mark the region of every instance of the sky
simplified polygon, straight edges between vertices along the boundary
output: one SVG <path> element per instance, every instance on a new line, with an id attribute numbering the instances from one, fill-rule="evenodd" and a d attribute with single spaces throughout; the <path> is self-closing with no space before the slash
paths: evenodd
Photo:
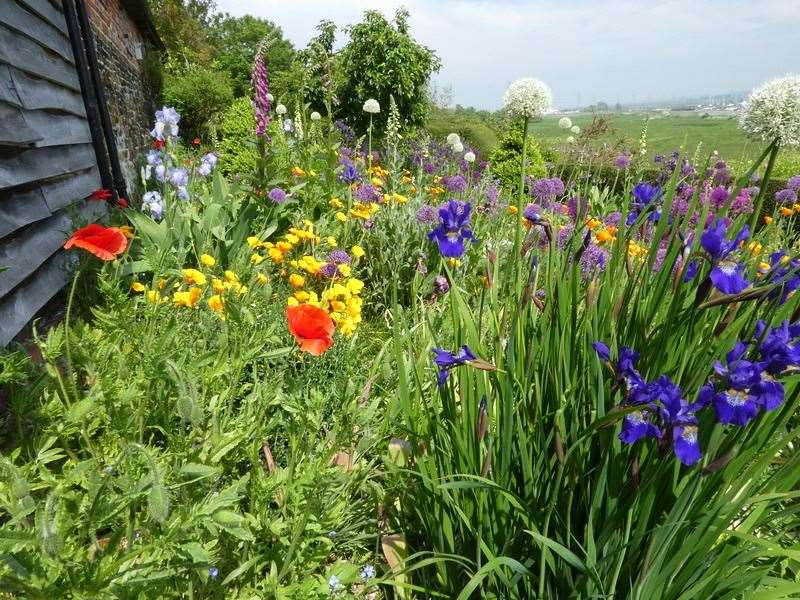
<path id="1" fill-rule="evenodd" d="M 364 10 L 375 9 L 391 16 L 400 5 L 409 9 L 411 33 L 416 40 L 437 52 L 443 66 L 433 80 L 438 87 L 452 87 L 454 103 L 493 110 L 501 105 L 503 92 L 510 82 L 521 77 L 536 77 L 550 84 L 556 107 L 584 106 L 599 101 L 629 103 L 742 92 L 746 92 L 767 79 L 800 71 L 800 0 L 334 0 L 217 0 L 218 10 L 238 16 L 249 13 L 276 22 L 296 47 L 305 47 L 320 19 L 329 19 L 341 26 L 359 21 Z M 343 33 L 337 43 L 347 41 Z"/>

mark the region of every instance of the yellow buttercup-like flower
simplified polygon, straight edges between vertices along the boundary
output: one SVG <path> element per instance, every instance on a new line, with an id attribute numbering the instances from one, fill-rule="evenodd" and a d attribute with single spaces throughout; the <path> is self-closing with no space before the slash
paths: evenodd
<path id="1" fill-rule="evenodd" d="M 264 256 L 255 253 L 250 256 L 250 262 L 255 265 L 259 264 L 264 260 Z"/>
<path id="2" fill-rule="evenodd" d="M 183 269 L 182 274 L 185 282 L 190 285 L 205 285 L 206 281 L 205 275 L 197 269 L 190 268 L 188 269 Z"/>
<path id="3" fill-rule="evenodd" d="M 269 283 L 269 279 L 266 275 L 262 273 L 258 273 L 256 277 L 256 279 L 257 283 L 261 285 L 265 285 Z"/>
<path id="4" fill-rule="evenodd" d="M 291 174 L 295 176 L 296 177 L 301 177 L 305 175 L 305 171 L 301 168 L 298 166 L 293 166 L 291 169 Z"/>
<path id="5" fill-rule="evenodd" d="M 352 253 L 354 257 L 359 258 L 364 257 L 365 253 L 364 249 L 361 246 L 357 245 L 353 245 L 351 249 L 351 253 Z"/>
<path id="6" fill-rule="evenodd" d="M 187 291 L 181 291 L 173 293 L 173 302 L 176 306 L 190 308 L 196 307 L 202 294 L 202 290 L 198 287 L 192 287 Z"/>
<path id="7" fill-rule="evenodd" d="M 282 262 L 284 257 L 283 253 L 280 249 L 276 248 L 271 248 L 268 250 L 268 254 L 271 260 L 276 264 Z"/>
<path id="8" fill-rule="evenodd" d="M 252 249 L 259 248 L 262 244 L 261 240 L 258 237 L 254 236 L 249 236 L 246 241 L 247 241 L 248 246 Z"/>
<path id="9" fill-rule="evenodd" d="M 216 262 L 215 258 L 207 254 L 200 255 L 200 260 L 201 264 L 209 268 L 215 266 Z"/>
<path id="10" fill-rule="evenodd" d="M 141 283 L 137 281 L 134 281 L 131 285 L 131 290 L 136 293 L 141 293 L 145 291 L 146 290 L 146 286 L 145 286 Z"/>
<path id="11" fill-rule="evenodd" d="M 330 202 L 329 200 L 329 205 L 333 208 L 334 208 L 338 209 L 343 207 L 344 206 L 342 202 L 339 198 L 331 198 Z"/>
<path id="12" fill-rule="evenodd" d="M 157 304 L 161 302 L 161 295 L 159 291 L 155 290 L 149 290 L 145 295 L 147 302 L 153 304 Z"/>
<path id="13" fill-rule="evenodd" d="M 209 297 L 208 300 L 208 304 L 209 308 L 221 316 L 224 321 L 224 316 L 222 316 L 224 312 L 224 301 L 221 295 L 216 294 Z"/>
<path id="14" fill-rule="evenodd" d="M 338 272 L 342 275 L 348 278 L 351 274 L 351 268 L 349 264 L 343 263 L 338 265 Z"/>
<path id="15" fill-rule="evenodd" d="M 332 236 L 328 236 L 326 239 L 326 244 L 331 247 L 335 247 L 337 246 L 337 242 L 336 238 Z"/>
<path id="16" fill-rule="evenodd" d="M 215 293 L 218 294 L 224 293 L 226 290 L 225 283 L 221 280 L 217 278 L 212 278 L 212 288 Z"/>
<path id="17" fill-rule="evenodd" d="M 297 288 L 302 288 L 305 284 L 305 278 L 301 275 L 294 273 L 289 276 L 289 282 L 292 287 Z"/>
<path id="18" fill-rule="evenodd" d="M 225 270 L 224 273 L 224 278 L 226 282 L 233 283 L 238 283 L 239 281 L 238 275 L 234 272 L 230 270 Z"/>
<path id="19" fill-rule="evenodd" d="M 341 222 L 343 222 L 347 221 L 347 216 L 342 212 L 340 211 L 335 214 L 335 218 Z"/>

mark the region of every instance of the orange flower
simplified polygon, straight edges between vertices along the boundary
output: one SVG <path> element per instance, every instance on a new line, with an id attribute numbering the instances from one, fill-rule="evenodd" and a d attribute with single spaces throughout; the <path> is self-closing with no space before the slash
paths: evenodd
<path id="1" fill-rule="evenodd" d="M 326 311 L 318 307 L 307 304 L 288 306 L 286 311 L 289 330 L 302 350 L 314 356 L 319 356 L 329 349 L 333 343 L 332 336 L 335 329 L 335 325 Z"/>
<path id="2" fill-rule="evenodd" d="M 107 227 L 97 224 L 91 224 L 74 232 L 64 245 L 65 250 L 74 246 L 85 250 L 105 261 L 112 261 L 127 248 L 127 238 L 119 228 L 113 227 Z"/>

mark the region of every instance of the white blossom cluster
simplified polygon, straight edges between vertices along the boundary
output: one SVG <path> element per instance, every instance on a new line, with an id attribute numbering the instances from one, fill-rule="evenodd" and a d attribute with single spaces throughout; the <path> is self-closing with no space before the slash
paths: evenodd
<path id="1" fill-rule="evenodd" d="M 800 75 L 788 75 L 770 81 L 755 89 L 744 103 L 744 109 L 740 122 L 742 128 L 750 135 L 770 142 L 778 138 L 781 146 L 800 146 Z"/>
<path id="2" fill-rule="evenodd" d="M 565 116 L 559 119 L 558 124 L 560 128 L 565 129 L 570 129 L 572 126 L 572 122 L 570 118 Z"/>
<path id="3" fill-rule="evenodd" d="M 372 114 L 376 114 L 380 112 L 380 105 L 376 99 L 371 98 L 366 100 L 363 106 L 363 110 L 368 113 Z"/>
<path id="4" fill-rule="evenodd" d="M 532 78 L 522 78 L 509 85 L 504 95 L 504 108 L 512 118 L 530 118 L 542 115 L 552 106 L 552 94 L 549 87 L 542 81 Z"/>

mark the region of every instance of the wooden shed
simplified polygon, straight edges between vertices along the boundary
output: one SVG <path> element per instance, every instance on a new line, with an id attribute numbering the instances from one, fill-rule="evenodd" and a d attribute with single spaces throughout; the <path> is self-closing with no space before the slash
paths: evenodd
<path id="1" fill-rule="evenodd" d="M 87 11 L 81 0 L 0 0 L 0 346 L 6 345 L 63 286 L 71 276 L 70 269 L 74 256 L 62 251 L 64 241 L 76 226 L 101 218 L 107 210 L 104 202 L 88 200 L 91 192 L 99 188 L 113 189 L 115 196 L 127 195 L 119 164 L 113 127 L 110 121 Z"/>

